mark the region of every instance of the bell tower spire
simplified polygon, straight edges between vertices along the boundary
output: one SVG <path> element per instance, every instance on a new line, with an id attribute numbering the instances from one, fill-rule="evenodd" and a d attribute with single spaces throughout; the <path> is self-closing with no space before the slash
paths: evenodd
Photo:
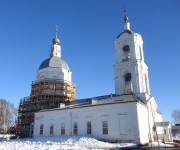
<path id="1" fill-rule="evenodd" d="M 128 18 L 126 10 L 124 10 L 124 15 L 125 13 L 124 20 L 124 30 L 130 30 L 130 25 L 129 18 Z"/>
<path id="2" fill-rule="evenodd" d="M 115 40 L 116 58 L 116 62 L 114 66 L 114 70 L 115 90 L 115 94 L 119 95 L 126 94 L 130 94 L 132 93 L 145 100 L 147 100 L 150 94 L 149 82 L 148 75 L 148 68 L 146 64 L 144 63 L 143 46 L 143 41 L 141 35 L 138 34 L 131 30 L 130 29 L 130 23 L 125 10 L 124 23 L 124 31 L 118 35 L 118 36 Z"/>
<path id="3" fill-rule="evenodd" d="M 61 52 L 60 39 L 59 41 L 57 34 L 58 36 L 58 27 L 56 24 L 55 29 L 55 38 L 52 40 L 51 51 L 50 57 L 55 57 L 53 56 L 60 57 L 61 57 Z"/>

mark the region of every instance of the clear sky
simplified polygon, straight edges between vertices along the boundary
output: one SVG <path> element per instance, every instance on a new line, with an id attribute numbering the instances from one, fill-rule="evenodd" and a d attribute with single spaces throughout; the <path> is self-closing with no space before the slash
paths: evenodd
<path id="1" fill-rule="evenodd" d="M 164 114 L 164 120 L 171 120 L 171 114 L 174 109 L 180 108 L 180 41 L 180 1 L 178 0 L 102 0 L 11 0 L 1 0 L 0 3 L 0 98 L 6 99 L 18 107 L 19 101 L 22 98 L 30 95 L 31 83 L 36 80 L 36 74 L 40 64 L 44 60 L 50 56 L 50 47 L 55 34 L 54 29 L 55 24 L 58 24 L 59 28 L 58 36 L 60 40 L 62 49 L 62 58 L 67 61 L 72 72 L 72 80 L 76 87 L 77 98 L 84 98 L 109 94 L 114 92 L 114 87 L 113 66 L 115 63 L 115 55 L 114 40 L 119 33 L 123 31 L 123 7 L 126 7 L 132 30 L 142 35 L 144 43 L 144 48 L 145 62 L 149 68 L 149 75 L 151 95 L 155 97 L 158 105 L 158 109 Z"/>

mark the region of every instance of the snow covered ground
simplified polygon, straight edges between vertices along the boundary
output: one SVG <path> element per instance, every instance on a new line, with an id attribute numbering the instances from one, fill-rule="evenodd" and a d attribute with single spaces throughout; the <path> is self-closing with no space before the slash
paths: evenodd
<path id="1" fill-rule="evenodd" d="M 103 150 L 119 148 L 126 147 L 136 147 L 136 145 L 132 143 L 111 143 L 99 141 L 93 138 L 89 137 L 78 136 L 64 137 L 45 137 L 35 138 L 15 139 L 8 139 L 8 136 L 2 138 L 2 135 L 0 135 L 0 150 L 84 150 L 88 149 L 95 150 Z M 157 147 L 157 143 L 152 143 L 153 148 Z M 161 147 L 167 146 L 169 145 L 163 145 L 165 144 L 161 143 L 160 144 Z"/>
<path id="2" fill-rule="evenodd" d="M 0 138 L 0 150 L 61 150 L 81 150 L 92 149 L 96 150 L 105 149 L 113 149 L 117 147 L 128 147 L 135 146 L 135 144 L 129 143 L 125 143 L 121 144 L 117 143 L 111 143 L 99 141 L 93 138 L 87 137 L 77 136 L 74 136 L 70 137 L 48 137 L 34 138 L 16 139 L 12 140 L 10 139 L 8 140 L 7 138 L 5 139 Z"/>

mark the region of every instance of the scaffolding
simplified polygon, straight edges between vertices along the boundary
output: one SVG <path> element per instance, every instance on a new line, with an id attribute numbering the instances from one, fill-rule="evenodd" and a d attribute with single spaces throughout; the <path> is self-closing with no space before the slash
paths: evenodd
<path id="1" fill-rule="evenodd" d="M 75 101 L 76 99 L 76 91 L 75 93 L 76 88 L 75 85 L 72 84 L 63 80 L 47 80 L 49 79 L 41 81 L 36 81 L 32 82 L 31 89 L 31 93 L 29 97 L 25 97 L 22 99 L 20 101 L 18 113 L 18 125 L 20 125 L 24 131 L 26 131 L 27 137 L 29 134 L 30 127 L 34 122 L 34 113 L 41 110 L 46 109 L 58 108 L 60 104 L 61 103 L 70 104 L 70 103 Z"/>

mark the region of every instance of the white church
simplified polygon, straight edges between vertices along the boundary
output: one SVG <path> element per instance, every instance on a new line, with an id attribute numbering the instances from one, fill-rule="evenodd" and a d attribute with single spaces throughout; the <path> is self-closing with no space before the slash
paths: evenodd
<path id="1" fill-rule="evenodd" d="M 139 144 L 144 144 L 159 140 L 172 141 L 170 122 L 163 122 L 161 113 L 157 109 L 157 104 L 153 96 L 150 95 L 150 89 L 148 75 L 148 68 L 144 61 L 143 46 L 143 41 L 141 35 L 135 32 L 130 29 L 130 23 L 126 14 L 125 13 L 124 22 L 124 31 L 118 35 L 115 41 L 115 53 L 116 61 L 114 65 L 115 94 L 105 95 L 97 97 L 83 99 L 77 100 L 69 105 L 60 104 L 59 108 L 41 110 L 35 113 L 33 137 L 52 136 L 66 136 L 77 135 L 90 136 L 102 140 L 113 142 L 131 142 Z M 48 77 L 51 77 L 57 69 L 66 70 L 61 73 L 64 74 L 61 80 L 67 80 L 71 83 L 71 73 L 68 64 L 63 64 L 61 65 L 54 64 L 53 68 L 49 68 L 53 71 L 48 73 Z M 60 44 L 59 42 L 54 44 L 54 48 L 51 53 L 57 60 L 61 58 Z M 42 72 L 41 75 L 46 76 L 46 72 Z M 65 75 L 64 72 L 68 72 Z"/>

